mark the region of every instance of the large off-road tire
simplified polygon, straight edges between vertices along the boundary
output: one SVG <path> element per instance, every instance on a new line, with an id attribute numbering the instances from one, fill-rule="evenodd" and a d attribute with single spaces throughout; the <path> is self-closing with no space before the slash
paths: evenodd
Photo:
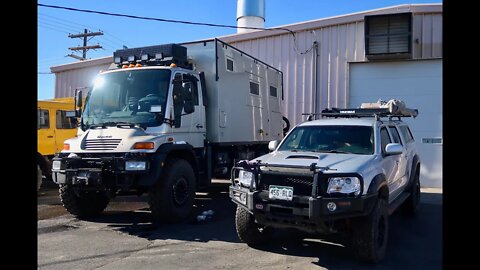
<path id="1" fill-rule="evenodd" d="M 163 177 L 160 178 L 155 185 L 150 188 L 149 193 L 149 201 L 150 209 L 154 219 L 159 222 L 174 223 L 182 221 L 188 217 L 192 209 L 194 201 L 196 187 L 195 176 L 193 168 L 186 160 L 178 159 L 170 159 L 165 166 Z"/>
<path id="2" fill-rule="evenodd" d="M 352 239 L 353 249 L 356 257 L 367 262 L 376 263 L 384 258 L 387 244 L 388 234 L 388 204 L 385 198 L 378 198 L 373 210 L 368 216 L 358 218 L 354 221 L 352 231 Z"/>
<path id="3" fill-rule="evenodd" d="M 420 186 L 419 173 L 420 173 L 418 168 L 417 170 L 414 177 L 413 182 L 409 190 L 410 194 L 410 195 L 405 201 L 402 206 L 402 213 L 407 216 L 414 217 L 416 216 L 418 212 L 421 193 Z"/>
<path id="4" fill-rule="evenodd" d="M 99 215 L 107 206 L 109 202 L 109 198 L 107 196 L 104 192 L 86 191 L 80 191 L 78 196 L 71 185 L 62 185 L 59 190 L 61 202 L 68 212 L 75 216 L 79 218 L 84 218 L 93 217 Z"/>
<path id="5" fill-rule="evenodd" d="M 41 187 L 42 183 L 42 177 L 43 179 L 42 172 L 42 171 L 39 165 L 37 165 L 37 191 L 39 191 Z"/>
<path id="6" fill-rule="evenodd" d="M 252 247 L 264 244 L 271 238 L 272 228 L 262 226 L 256 223 L 253 215 L 243 208 L 237 205 L 235 220 L 237 234 L 240 240 L 248 245 Z"/>

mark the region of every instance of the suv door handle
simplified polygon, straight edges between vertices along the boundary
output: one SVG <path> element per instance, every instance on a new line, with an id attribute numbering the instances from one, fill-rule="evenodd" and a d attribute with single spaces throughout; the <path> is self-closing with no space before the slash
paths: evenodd
<path id="1" fill-rule="evenodd" d="M 203 125 L 198 124 L 197 123 L 196 128 L 203 128 Z"/>

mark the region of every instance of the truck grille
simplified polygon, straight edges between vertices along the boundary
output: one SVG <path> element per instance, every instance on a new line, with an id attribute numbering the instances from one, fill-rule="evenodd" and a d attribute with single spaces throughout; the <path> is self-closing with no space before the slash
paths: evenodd
<path id="1" fill-rule="evenodd" d="M 92 139 L 90 140 L 86 140 L 85 143 L 84 149 L 89 150 L 113 150 L 117 148 L 121 141 L 121 139 Z"/>
<path id="2" fill-rule="evenodd" d="M 293 187 L 293 194 L 303 196 L 311 196 L 312 192 L 313 180 L 313 176 L 284 175 L 276 174 L 268 174 L 262 173 L 260 180 L 260 189 L 268 191 L 270 185 L 276 185 Z"/>

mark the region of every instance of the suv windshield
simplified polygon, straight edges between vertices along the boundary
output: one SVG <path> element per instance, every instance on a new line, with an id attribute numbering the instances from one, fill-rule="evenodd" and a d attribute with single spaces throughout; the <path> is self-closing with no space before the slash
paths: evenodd
<path id="1" fill-rule="evenodd" d="M 369 126 L 302 126 L 294 129 L 287 137 L 279 148 L 278 151 L 308 151 L 317 152 L 336 153 L 369 154 L 373 154 L 373 129 Z"/>
<path id="2" fill-rule="evenodd" d="M 151 69 L 149 70 L 127 70 L 99 75 L 96 79 L 92 90 L 86 100 L 85 109 L 82 115 L 82 123 L 86 129 L 91 125 L 105 125 L 119 123 L 125 123 L 138 124 L 146 127 L 160 125 L 159 121 L 165 110 L 171 72 L 170 70 Z M 156 109 L 161 113 L 151 113 L 150 109 L 153 104 L 161 107 Z"/>

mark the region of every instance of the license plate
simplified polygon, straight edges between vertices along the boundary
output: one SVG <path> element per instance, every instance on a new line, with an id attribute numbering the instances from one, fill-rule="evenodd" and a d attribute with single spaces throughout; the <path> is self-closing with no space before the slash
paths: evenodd
<path id="1" fill-rule="evenodd" d="M 270 185 L 269 188 L 269 199 L 276 199 L 283 200 L 292 201 L 293 197 L 293 187 L 281 186 Z"/>

